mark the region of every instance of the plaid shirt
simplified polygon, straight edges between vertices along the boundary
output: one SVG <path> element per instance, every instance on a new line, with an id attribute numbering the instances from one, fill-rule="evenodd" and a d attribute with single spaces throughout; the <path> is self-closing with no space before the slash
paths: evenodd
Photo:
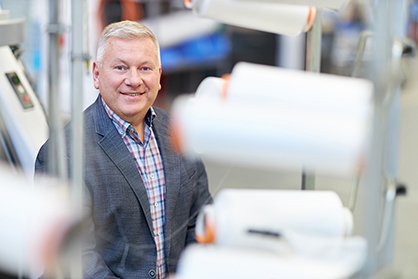
<path id="1" fill-rule="evenodd" d="M 148 112 L 145 119 L 144 142 L 141 142 L 137 133 L 133 126 L 122 119 L 112 111 L 102 99 L 102 102 L 106 111 L 131 154 L 142 177 L 148 196 L 151 215 L 157 252 L 156 275 L 156 279 L 162 279 L 166 277 L 166 270 L 164 250 L 164 238 L 165 210 L 165 206 L 166 190 L 163 163 L 155 137 L 152 128 L 152 122 L 156 115 L 152 107 Z"/>

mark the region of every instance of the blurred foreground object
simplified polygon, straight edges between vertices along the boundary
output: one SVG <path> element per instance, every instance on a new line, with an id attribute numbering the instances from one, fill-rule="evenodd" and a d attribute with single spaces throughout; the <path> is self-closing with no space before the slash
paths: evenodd
<path id="1" fill-rule="evenodd" d="M 303 32 L 307 32 L 312 28 L 316 14 L 316 8 L 307 6 L 287 5 L 282 5 L 274 3 L 265 3 L 245 1 L 223 0 L 184 0 L 185 6 L 201 17 L 210 18 L 228 24 L 257 30 L 285 35 L 290 35 L 295 36 Z"/>
<path id="2" fill-rule="evenodd" d="M 204 80 L 194 96 L 181 96 L 176 99 L 172 107 L 173 123 L 172 121 L 173 143 L 178 151 L 189 156 L 201 156 L 206 159 L 256 167 L 264 167 L 274 169 L 286 169 L 299 171 L 304 168 L 313 169 L 319 173 L 335 175 L 350 175 L 362 170 L 366 154 L 373 108 L 371 102 L 373 94 L 373 84 L 367 80 L 320 74 L 241 62 L 234 67 L 228 80 L 211 77 Z"/>
<path id="3" fill-rule="evenodd" d="M 337 279 L 347 278 L 359 271 L 365 262 L 367 248 L 367 244 L 364 238 L 351 236 L 353 225 L 351 212 L 343 206 L 338 195 L 330 191 L 255 190 L 237 190 L 227 189 L 221 191 L 215 199 L 213 205 L 207 205 L 198 217 L 196 235 L 198 239 L 205 239 L 209 236 L 214 236 L 212 245 L 196 245 L 186 249 L 179 262 L 177 279 L 185 279 L 200 278 L 204 279 L 267 278 L 296 279 L 300 278 Z"/>
<path id="4" fill-rule="evenodd" d="M 268 190 L 242 190 L 224 189 L 217 195 L 213 205 L 207 205 L 200 214 L 197 224 L 196 236 L 200 242 L 214 242 L 219 245 L 228 246 L 245 246 L 275 250 L 275 244 L 277 239 L 293 233 L 301 233 L 313 235 L 320 237 L 332 237 L 341 238 L 351 235 L 353 227 L 353 217 L 350 211 L 344 207 L 339 197 L 335 192 L 329 191 Z M 208 231 L 214 235 L 213 241 L 207 241 Z"/>
<path id="5" fill-rule="evenodd" d="M 265 278 L 296 279 L 342 279 L 347 278 L 362 266 L 362 260 L 365 256 L 365 248 L 362 241 L 356 243 L 352 243 L 352 248 L 348 247 L 344 252 L 352 250 L 358 250 L 358 255 L 350 254 L 344 256 L 359 257 L 351 262 L 338 259 L 321 259 L 297 257 L 290 253 L 283 255 L 273 253 L 268 251 L 214 246 L 210 245 L 193 245 L 187 248 L 180 259 L 176 279 L 242 279 Z"/>
<path id="6" fill-rule="evenodd" d="M 143 20 L 140 22 L 153 31 L 158 40 L 161 49 L 175 46 L 184 42 L 216 32 L 220 24 L 214 20 L 202 18 L 198 18 L 188 11 L 183 11 L 174 12 Z"/>
<path id="7" fill-rule="evenodd" d="M 346 6 L 348 2 L 351 2 L 348 0 L 235 0 L 233 1 L 240 2 L 255 2 L 259 3 L 261 2 L 282 4 L 301 5 L 306 5 L 318 7 L 323 8 L 327 8 L 337 10 L 342 9 Z"/>
<path id="8" fill-rule="evenodd" d="M 0 270 L 9 274 L 21 274 L 28 277 L 40 276 L 44 272 L 53 272 L 63 249 L 68 243 L 76 223 L 69 205 L 68 190 L 61 181 L 39 178 L 35 185 L 19 173 L 14 173 L 7 167 L 0 165 Z"/>

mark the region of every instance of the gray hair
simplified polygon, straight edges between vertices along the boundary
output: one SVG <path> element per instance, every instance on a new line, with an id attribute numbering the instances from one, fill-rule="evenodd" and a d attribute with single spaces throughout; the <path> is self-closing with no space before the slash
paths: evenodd
<path id="1" fill-rule="evenodd" d="M 108 25 L 103 31 L 100 37 L 98 44 L 97 51 L 97 55 L 96 59 L 100 67 L 102 66 L 103 58 L 107 45 L 109 37 L 116 37 L 126 39 L 133 39 L 150 38 L 154 43 L 156 47 L 158 58 L 161 66 L 160 49 L 159 44 L 155 36 L 149 28 L 140 23 L 133 21 L 125 20 Z"/>

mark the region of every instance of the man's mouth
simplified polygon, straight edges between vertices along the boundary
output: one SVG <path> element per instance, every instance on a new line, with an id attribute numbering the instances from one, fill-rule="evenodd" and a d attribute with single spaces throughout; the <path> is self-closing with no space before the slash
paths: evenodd
<path id="1" fill-rule="evenodd" d="M 121 94 L 129 96 L 138 96 L 142 94 L 143 93 L 128 93 L 120 92 Z"/>

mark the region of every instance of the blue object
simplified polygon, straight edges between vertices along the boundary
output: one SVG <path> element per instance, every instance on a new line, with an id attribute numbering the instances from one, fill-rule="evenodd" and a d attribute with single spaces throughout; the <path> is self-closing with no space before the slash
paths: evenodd
<path id="1" fill-rule="evenodd" d="M 202 65 L 224 59 L 228 56 L 231 51 L 231 44 L 228 37 L 222 33 L 215 33 L 204 36 L 184 42 L 174 47 L 166 48 L 161 49 L 161 53 L 162 67 L 165 69 L 174 69 L 178 67 Z"/>

